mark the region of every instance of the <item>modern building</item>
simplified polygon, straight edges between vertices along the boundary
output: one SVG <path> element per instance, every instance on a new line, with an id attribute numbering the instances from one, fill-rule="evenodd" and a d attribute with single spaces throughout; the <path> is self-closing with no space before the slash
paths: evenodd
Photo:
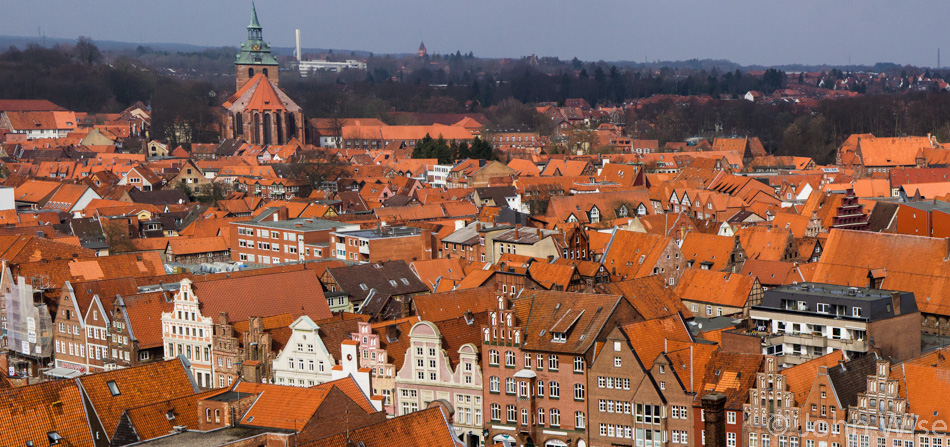
<path id="1" fill-rule="evenodd" d="M 863 355 L 873 348 L 880 349 L 883 354 L 902 361 L 920 355 L 921 337 L 921 317 L 913 293 L 812 283 L 801 283 L 771 289 L 765 292 L 761 303 L 750 308 L 751 327 L 745 334 L 761 338 L 761 353 L 776 356 L 780 365 L 793 365 L 830 353 L 837 349 L 843 350 L 851 358 Z"/>
<path id="2" fill-rule="evenodd" d="M 230 223 L 231 239 L 231 260 L 255 264 L 276 264 L 322 258 L 331 256 L 330 247 L 331 232 L 342 225 L 338 222 L 308 218 L 286 219 L 286 210 L 282 216 L 279 209 L 272 212 L 269 210 L 248 221 Z"/>

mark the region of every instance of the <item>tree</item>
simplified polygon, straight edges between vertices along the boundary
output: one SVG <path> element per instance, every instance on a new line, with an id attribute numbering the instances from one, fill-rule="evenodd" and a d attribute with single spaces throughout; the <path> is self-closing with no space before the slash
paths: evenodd
<path id="1" fill-rule="evenodd" d="M 110 253 L 128 252 L 134 250 L 134 246 L 131 242 L 130 233 L 130 226 L 127 220 L 110 220 L 101 223 L 103 233 L 106 238 Z"/>
<path id="2" fill-rule="evenodd" d="M 311 189 L 323 189 L 330 182 L 335 181 L 344 170 L 347 165 L 336 157 L 336 152 L 318 149 L 317 150 L 299 151 L 296 159 L 291 163 L 290 168 L 292 178 L 306 180 Z"/>
<path id="3" fill-rule="evenodd" d="M 81 63 L 85 65 L 93 65 L 101 61 L 103 57 L 100 51 L 90 38 L 86 36 L 80 36 L 72 50 L 73 57 Z"/>

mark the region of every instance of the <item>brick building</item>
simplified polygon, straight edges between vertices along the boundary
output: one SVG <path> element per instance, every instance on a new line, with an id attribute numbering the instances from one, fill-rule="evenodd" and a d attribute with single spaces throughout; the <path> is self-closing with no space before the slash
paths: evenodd
<path id="1" fill-rule="evenodd" d="M 490 323 L 482 328 L 482 365 L 488 385 L 484 403 L 488 409 L 486 424 L 488 431 L 486 442 L 512 441 L 519 444 L 564 445 L 586 438 L 588 427 L 587 371 L 593 359 L 595 342 L 604 340 L 609 330 L 619 322 L 633 318 L 634 311 L 627 301 L 618 296 L 536 291 L 509 302 L 505 297 L 499 297 L 499 308 L 490 311 Z"/>

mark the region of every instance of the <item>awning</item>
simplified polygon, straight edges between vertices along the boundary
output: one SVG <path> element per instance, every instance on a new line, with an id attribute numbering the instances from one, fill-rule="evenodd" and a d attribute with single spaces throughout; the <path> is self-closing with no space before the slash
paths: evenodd
<path id="1" fill-rule="evenodd" d="M 84 375 L 78 371 L 66 368 L 54 368 L 43 373 L 51 377 L 64 378 L 73 378 Z"/>
<path id="2" fill-rule="evenodd" d="M 514 441 L 517 440 L 513 437 L 509 435 L 505 434 L 497 434 L 492 440 L 495 442 L 510 441 Z"/>
<path id="3" fill-rule="evenodd" d="M 545 447 L 568 447 L 568 444 L 563 441 L 557 439 L 554 439 L 550 440 L 545 443 Z"/>

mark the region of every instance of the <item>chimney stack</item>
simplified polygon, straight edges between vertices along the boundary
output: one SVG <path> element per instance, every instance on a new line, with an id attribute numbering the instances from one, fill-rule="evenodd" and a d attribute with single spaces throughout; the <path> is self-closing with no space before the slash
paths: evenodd
<path id="1" fill-rule="evenodd" d="M 702 407 L 705 421 L 704 426 L 706 443 L 705 447 L 726 447 L 725 416 L 725 412 L 726 396 L 722 393 L 709 393 L 702 397 Z"/>
<path id="2" fill-rule="evenodd" d="M 296 51 L 295 55 L 298 62 L 302 61 L 301 45 L 300 38 L 300 30 L 296 28 Z"/>

